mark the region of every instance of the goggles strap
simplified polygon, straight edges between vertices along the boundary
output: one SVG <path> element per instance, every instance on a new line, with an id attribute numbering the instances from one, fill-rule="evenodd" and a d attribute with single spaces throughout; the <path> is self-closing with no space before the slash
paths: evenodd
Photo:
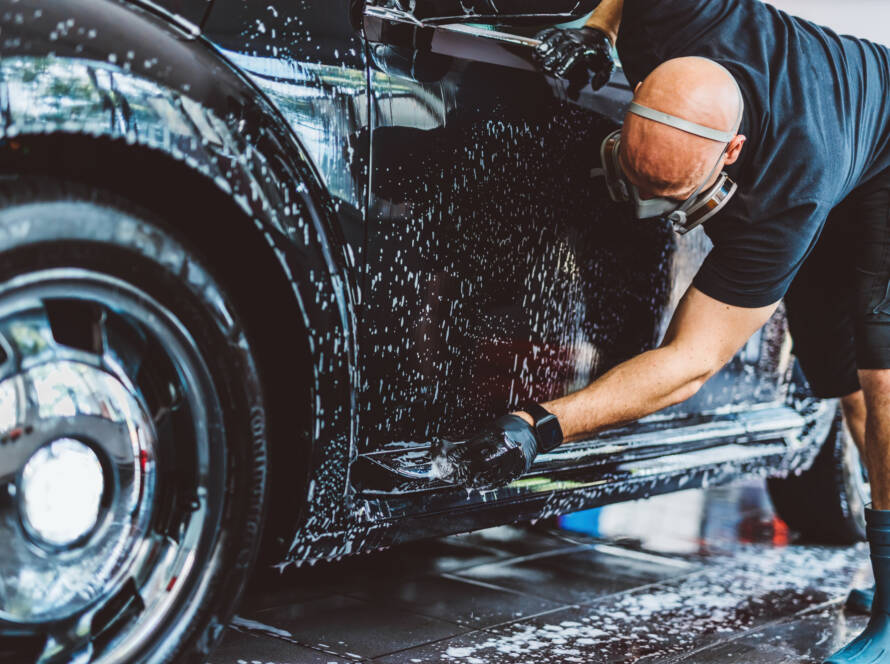
<path id="1" fill-rule="evenodd" d="M 726 132 L 707 127 L 642 105 L 636 102 L 631 102 L 628 112 L 639 116 L 680 130 L 697 136 L 718 142 L 729 143 L 736 136 L 735 132 Z"/>

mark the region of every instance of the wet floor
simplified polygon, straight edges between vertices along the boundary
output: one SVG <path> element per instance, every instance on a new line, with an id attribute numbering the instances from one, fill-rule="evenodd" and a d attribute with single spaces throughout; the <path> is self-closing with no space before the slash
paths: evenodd
<path id="1" fill-rule="evenodd" d="M 282 664 L 366 662 L 385 664 L 448 662 L 456 664 L 645 662 L 650 663 L 818 663 L 864 627 L 865 618 L 843 613 L 842 602 L 849 588 L 870 583 L 865 546 L 839 548 L 802 545 L 774 516 L 760 481 L 665 496 L 564 517 L 560 523 L 511 526 L 424 542 L 255 581 L 220 649 L 208 660 L 213 664 Z"/>

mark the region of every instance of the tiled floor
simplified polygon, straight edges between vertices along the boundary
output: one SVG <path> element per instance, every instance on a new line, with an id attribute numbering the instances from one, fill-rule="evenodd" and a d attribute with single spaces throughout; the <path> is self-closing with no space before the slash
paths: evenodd
<path id="1" fill-rule="evenodd" d="M 562 525 L 507 527 L 415 544 L 331 564 L 325 564 L 256 582 L 220 649 L 209 659 L 211 664 L 281 664 L 367 662 L 382 664 L 419 664 L 423 662 L 450 662 L 455 664 L 647 662 L 694 663 L 817 663 L 865 625 L 862 617 L 845 615 L 840 604 L 851 585 L 866 585 L 870 580 L 864 547 L 830 548 L 791 544 L 781 523 L 775 520 L 760 482 L 678 494 L 611 507 L 562 520 Z"/>

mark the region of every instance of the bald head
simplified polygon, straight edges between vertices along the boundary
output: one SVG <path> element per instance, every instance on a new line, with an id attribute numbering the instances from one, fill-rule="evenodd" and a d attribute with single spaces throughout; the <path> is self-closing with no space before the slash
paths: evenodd
<path id="1" fill-rule="evenodd" d="M 628 112 L 622 132 L 621 161 L 628 178 L 644 193 L 654 196 L 674 197 L 684 199 L 693 193 L 713 169 L 725 147 L 724 143 L 697 136 Z M 641 105 L 717 130 L 731 132 L 736 131 L 741 102 L 736 82 L 727 70 L 711 60 L 695 57 L 671 59 L 658 67 L 637 87 L 634 100 Z M 727 163 L 735 162 L 745 137 L 737 137 L 726 152 Z"/>

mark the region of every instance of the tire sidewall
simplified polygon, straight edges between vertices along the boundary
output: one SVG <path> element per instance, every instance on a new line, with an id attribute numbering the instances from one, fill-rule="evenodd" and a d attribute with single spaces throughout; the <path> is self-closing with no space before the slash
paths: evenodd
<path id="1" fill-rule="evenodd" d="M 847 429 L 842 417 L 839 412 L 838 419 L 833 428 L 832 465 L 834 472 L 834 482 L 837 487 L 839 506 L 844 519 L 848 522 L 853 538 L 858 540 L 865 539 L 866 529 L 864 510 L 867 498 L 860 494 L 855 478 L 862 476 L 861 460 L 860 456 L 853 443 L 851 435 Z"/>
<path id="2" fill-rule="evenodd" d="M 820 544 L 847 545 L 862 541 L 865 537 L 864 517 L 861 498 L 856 492 L 852 473 L 861 473 L 857 454 L 848 452 L 852 443 L 846 430 L 841 412 L 838 407 L 828 433 L 810 467 L 802 472 L 784 477 L 768 478 L 767 485 L 775 510 L 791 529 L 799 533 L 807 542 Z"/>
<path id="3" fill-rule="evenodd" d="M 150 661 L 202 661 L 219 640 L 240 596 L 260 539 L 265 496 L 266 420 L 258 373 L 252 352 L 233 309 L 195 251 L 190 251 L 164 223 L 110 195 L 82 190 L 49 180 L 40 179 L 20 184 L 0 205 L 0 282 L 35 270 L 64 267 L 89 269 L 121 279 L 148 293 L 175 315 L 193 337 L 209 371 L 222 408 L 223 430 L 211 431 L 211 453 L 224 454 L 225 479 L 220 524 L 203 568 L 194 572 L 200 575 L 178 616 L 168 615 L 162 633 L 140 660 Z"/>

